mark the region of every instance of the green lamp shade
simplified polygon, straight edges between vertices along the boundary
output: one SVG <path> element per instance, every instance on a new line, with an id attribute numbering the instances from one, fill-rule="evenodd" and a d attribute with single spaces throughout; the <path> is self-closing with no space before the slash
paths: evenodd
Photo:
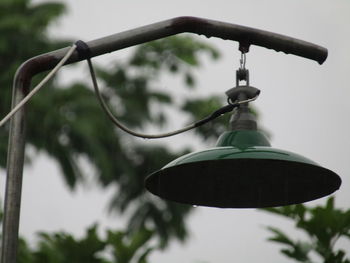
<path id="1" fill-rule="evenodd" d="M 159 197 L 178 202 L 192 205 L 228 208 L 257 208 L 281 206 L 300 203 L 316 199 L 331 194 L 340 187 L 341 180 L 338 175 L 306 158 L 287 151 L 271 148 L 269 142 L 261 132 L 252 130 L 243 130 L 224 133 L 220 138 L 215 148 L 188 154 L 173 161 L 161 169 L 146 178 L 145 185 L 148 190 Z"/>

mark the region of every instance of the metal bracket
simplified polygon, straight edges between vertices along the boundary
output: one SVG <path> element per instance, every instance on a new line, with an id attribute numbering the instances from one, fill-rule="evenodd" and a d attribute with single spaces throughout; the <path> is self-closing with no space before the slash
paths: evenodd
<path id="1" fill-rule="evenodd" d="M 239 68 L 236 72 L 236 86 L 239 86 L 239 81 L 243 81 L 242 80 L 246 81 L 246 85 L 249 86 L 249 70 L 243 68 Z"/>
<path id="2" fill-rule="evenodd" d="M 241 100 L 252 99 L 256 97 L 260 94 L 260 90 L 254 87 L 250 86 L 237 86 L 233 88 L 232 88 L 225 92 L 230 102 L 234 102 L 238 100 Z"/>

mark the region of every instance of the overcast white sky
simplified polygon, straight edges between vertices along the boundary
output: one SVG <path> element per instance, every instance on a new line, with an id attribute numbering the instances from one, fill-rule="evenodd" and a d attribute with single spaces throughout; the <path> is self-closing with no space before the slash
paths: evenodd
<path id="1" fill-rule="evenodd" d="M 65 1 L 70 12 L 60 20 L 51 33 L 60 37 L 68 36 L 77 39 L 90 40 L 177 16 L 190 15 L 254 27 L 310 41 L 328 48 L 329 56 L 326 62 L 321 66 L 312 61 L 262 48 L 253 46 L 248 54 L 247 66 L 250 70 L 252 85 L 262 90 L 262 94 L 255 104 L 261 113 L 260 123 L 273 134 L 272 143 L 275 147 L 299 153 L 338 173 L 343 179 L 342 187 L 336 194 L 337 206 L 350 208 L 350 138 L 350 112 L 348 75 L 350 71 L 350 0 L 265 0 L 225 1 L 221 0 L 193 1 L 188 0 L 166 1 L 158 0 L 140 4 L 142 1 L 92 0 Z M 279 254 L 277 246 L 265 241 L 269 234 L 263 226 L 275 224 L 296 235 L 291 225 L 279 218 L 254 210 L 224 210 L 208 208 L 196 208 L 196 212 L 187 220 L 192 236 L 185 245 L 174 243 L 169 250 L 152 256 L 152 262 L 182 263 L 207 262 L 292 262 Z M 40 154 L 37 160 L 30 166 L 26 167 L 24 175 L 22 212 L 20 230 L 22 234 L 31 239 L 37 230 L 64 230 L 81 235 L 87 226 L 97 221 L 110 226 L 123 226 L 123 220 L 117 216 L 107 217 L 105 206 L 112 191 L 103 191 L 92 185 L 79 188 L 77 192 L 71 193 L 66 190 L 55 164 Z M 199 90 L 202 94 L 223 93 L 234 85 L 234 71 L 238 64 L 239 54 L 236 43 L 220 40 L 204 40 L 219 47 L 223 58 L 217 63 L 206 63 L 197 76 L 201 77 Z M 171 144 L 186 140 L 186 134 L 167 139 L 167 143 Z M 101 58 L 97 61 L 103 62 L 118 57 L 118 52 Z M 68 71 L 64 69 L 62 77 L 72 78 Z M 345 249 L 350 250 L 350 243 L 342 243 Z M 324 203 L 323 199 L 309 204 Z M 171 87 L 172 83 L 165 84 Z"/>

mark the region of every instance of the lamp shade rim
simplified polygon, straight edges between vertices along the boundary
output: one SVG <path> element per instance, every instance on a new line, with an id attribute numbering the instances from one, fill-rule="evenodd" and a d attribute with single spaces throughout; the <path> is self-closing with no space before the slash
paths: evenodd
<path id="1" fill-rule="evenodd" d="M 340 188 L 341 178 L 333 172 L 314 163 L 275 159 L 234 158 L 230 159 L 206 160 L 182 163 L 165 167 L 147 177 L 145 183 L 146 188 L 152 193 L 165 199 L 181 203 L 193 205 L 226 208 L 257 208 L 281 206 L 307 202 L 330 194 Z"/>
<path id="2" fill-rule="evenodd" d="M 226 208 L 257 208 L 281 206 L 301 203 L 317 199 L 330 194 L 340 188 L 341 180 L 337 174 L 319 165 L 306 157 L 287 151 L 270 147 L 268 142 L 261 133 L 254 131 L 236 131 L 224 133 L 218 141 L 218 147 L 208 149 L 191 153 L 178 158 L 146 178 L 145 185 L 150 192 L 162 198 L 173 201 L 193 205 Z"/>

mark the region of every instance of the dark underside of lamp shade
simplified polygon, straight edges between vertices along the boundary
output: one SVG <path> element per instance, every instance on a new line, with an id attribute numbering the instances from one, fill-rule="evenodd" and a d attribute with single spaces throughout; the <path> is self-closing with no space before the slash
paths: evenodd
<path id="1" fill-rule="evenodd" d="M 259 159 L 246 152 L 241 152 L 236 149 L 226 156 L 222 151 L 229 151 L 223 147 L 218 158 L 211 158 L 193 161 L 191 156 L 171 163 L 162 169 L 150 175 L 146 180 L 146 188 L 154 194 L 162 198 L 182 203 L 194 205 L 227 208 L 256 208 L 281 206 L 306 202 L 331 194 L 340 187 L 341 179 L 333 172 L 316 164 L 301 156 L 267 147 L 263 147 L 268 154 L 261 153 Z M 250 151 L 256 155 L 257 150 Z M 204 155 L 200 153 L 196 155 Z"/>

